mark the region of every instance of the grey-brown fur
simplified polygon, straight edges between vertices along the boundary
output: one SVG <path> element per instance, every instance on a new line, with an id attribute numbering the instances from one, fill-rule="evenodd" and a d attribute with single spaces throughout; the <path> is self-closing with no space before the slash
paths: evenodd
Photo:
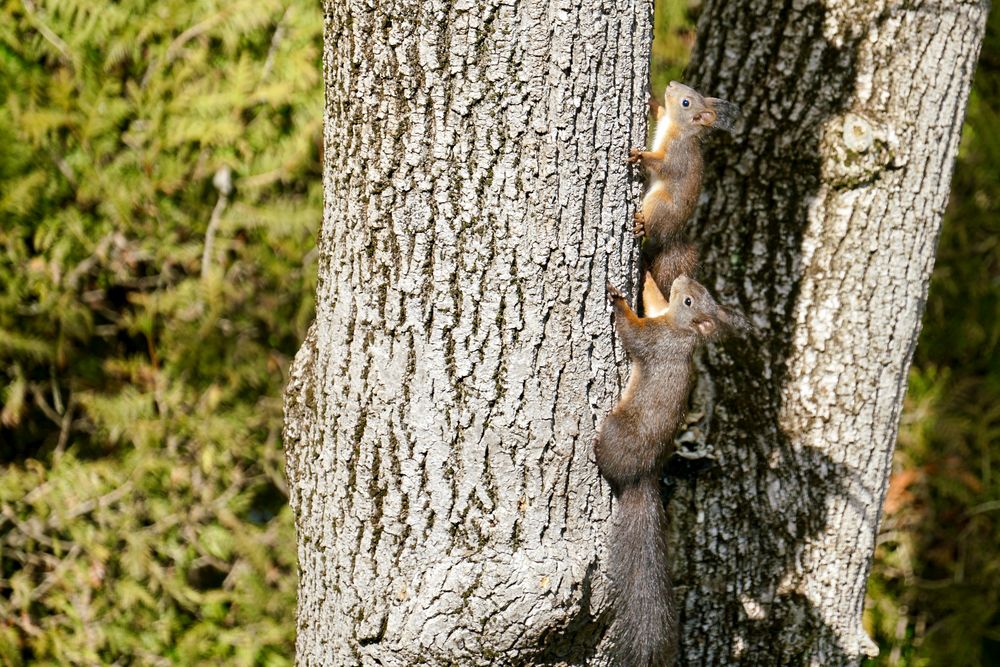
<path id="1" fill-rule="evenodd" d="M 718 98 L 707 98 L 688 86 L 671 81 L 665 92 L 663 106 L 651 98 L 650 105 L 657 115 L 657 125 L 650 151 L 631 149 L 628 162 L 642 164 L 648 171 L 649 183 L 635 218 L 635 235 L 643 238 L 639 264 L 640 277 L 651 271 L 660 290 L 666 294 L 677 275 L 692 276 L 697 262 L 697 248 L 682 239 L 683 228 L 697 204 L 702 185 L 704 165 L 700 138 L 711 129 L 732 130 L 739 113 L 737 105 Z M 639 311 L 645 313 L 645 306 L 640 302 Z"/>
<path id="2" fill-rule="evenodd" d="M 650 150 L 631 149 L 628 162 L 642 164 L 649 173 L 650 184 L 635 218 L 635 234 L 645 238 L 644 253 L 650 258 L 672 240 L 692 214 L 700 193 L 703 176 L 703 160 L 700 140 L 707 131 L 714 128 L 731 131 L 739 112 L 736 105 L 718 98 L 707 98 L 688 86 L 671 81 L 665 92 L 663 106 L 651 98 L 650 103 L 657 115 L 657 130 Z"/>
<path id="3" fill-rule="evenodd" d="M 617 334 L 632 364 L 630 381 L 618 404 L 605 419 L 594 444 L 598 467 L 619 500 L 610 539 L 610 570 L 614 585 L 615 617 L 611 631 L 619 664 L 631 667 L 667 667 L 675 662 L 677 650 L 677 617 L 669 575 L 665 537 L 666 519 L 658 488 L 660 472 L 672 450 L 673 437 L 685 414 L 692 381 L 692 355 L 699 344 L 728 330 L 747 326 L 741 314 L 718 305 L 703 286 L 684 275 L 674 280 L 665 312 L 655 317 L 639 318 L 614 286 L 607 285 L 608 300 L 613 306 Z M 646 276 L 644 301 L 648 304 L 665 302 L 650 274 Z"/>
<path id="4" fill-rule="evenodd" d="M 648 270 L 652 275 L 658 289 L 665 294 L 669 293 L 675 279 L 683 274 L 695 279 L 699 260 L 697 247 L 692 243 L 680 240 L 676 241 L 662 248 L 651 260 L 648 265 Z"/>

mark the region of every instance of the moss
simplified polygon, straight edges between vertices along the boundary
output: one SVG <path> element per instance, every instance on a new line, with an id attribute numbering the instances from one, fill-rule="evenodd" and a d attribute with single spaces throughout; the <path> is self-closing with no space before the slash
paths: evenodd
<path id="1" fill-rule="evenodd" d="M 353 436 L 351 444 L 352 452 L 348 466 L 349 475 L 348 480 L 348 489 L 353 490 L 357 488 L 357 472 L 359 461 L 361 454 L 361 447 L 367 423 L 367 408 L 362 408 L 359 413 L 357 422 L 353 431 Z"/>
<path id="2" fill-rule="evenodd" d="M 372 528 L 372 551 L 376 549 L 384 530 L 382 522 L 385 498 L 387 494 L 386 485 L 379 485 L 381 468 L 381 449 L 376 443 L 373 449 L 373 458 L 371 470 L 371 477 L 368 488 L 369 496 L 373 503 L 371 522 Z"/>

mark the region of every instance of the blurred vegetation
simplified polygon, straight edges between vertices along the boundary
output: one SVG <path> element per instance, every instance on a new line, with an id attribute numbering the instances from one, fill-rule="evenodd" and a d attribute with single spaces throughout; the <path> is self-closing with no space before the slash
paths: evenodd
<path id="1" fill-rule="evenodd" d="M 321 214 L 321 11 L 312 0 L 0 0 L 0 465 L 0 664 L 290 664 L 294 641 L 295 551 L 280 445 L 281 395 L 286 369 L 311 316 L 315 268 L 311 250 Z"/>
<path id="2" fill-rule="evenodd" d="M 1000 665 L 1000 474 L 993 474 L 993 459 L 1000 457 L 1000 227 L 1000 20 L 998 10 L 992 10 L 969 106 L 922 329 L 910 376 L 893 468 L 866 605 L 865 624 L 880 645 L 881 655 L 865 665 L 916 667 Z M 656 0 L 656 38 L 653 50 L 652 89 L 659 96 L 670 79 L 681 79 L 693 42 L 698 0 Z"/>
<path id="3" fill-rule="evenodd" d="M 289 664 L 293 650 L 295 577 L 294 537 L 282 473 L 280 396 L 288 364 L 311 314 L 316 268 L 311 248 L 321 214 L 320 163 L 322 88 L 319 62 L 322 22 L 318 3 L 301 0 L 120 0 L 0 0 L 0 448 L 0 664 Z M 996 222 L 1000 206 L 1000 117 L 1000 27 L 993 11 L 970 107 L 922 333 L 915 357 L 865 618 L 883 650 L 873 665 L 1000 665 L 1000 480 L 991 473 L 1000 438 L 1000 372 L 997 352 L 1000 261 Z M 694 1 L 658 0 L 653 61 L 654 93 L 682 75 L 694 37 Z"/>
<path id="4" fill-rule="evenodd" d="M 672 80 L 683 82 L 683 74 L 688 62 L 690 53 L 695 41 L 695 9 L 701 3 L 687 0 L 656 0 L 654 6 L 654 39 L 651 57 L 651 93 L 658 98 L 662 98 L 667 85 Z"/>

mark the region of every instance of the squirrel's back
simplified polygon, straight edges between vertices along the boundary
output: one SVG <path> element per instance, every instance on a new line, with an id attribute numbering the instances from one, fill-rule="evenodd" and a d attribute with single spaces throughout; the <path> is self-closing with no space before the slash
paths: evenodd
<path id="1" fill-rule="evenodd" d="M 644 250 L 641 256 L 642 264 L 651 274 L 660 292 L 668 295 L 675 279 L 683 274 L 694 279 L 698 263 L 698 254 L 697 247 L 692 243 L 680 240 L 661 248 L 654 254 Z M 648 309 L 643 294 L 643 308 Z"/>
<path id="2" fill-rule="evenodd" d="M 634 361 L 628 384 L 618 404 L 605 418 L 595 443 L 595 457 L 600 471 L 616 490 L 623 488 L 646 476 L 656 476 L 673 450 L 673 436 L 683 419 L 692 380 L 690 354 L 682 348 L 678 351 L 669 350 L 663 357 L 675 352 L 675 360 L 659 359 L 652 369 L 649 362 Z M 650 318 L 648 327 L 664 329 L 656 343 L 665 347 L 671 346 L 669 328 Z"/>

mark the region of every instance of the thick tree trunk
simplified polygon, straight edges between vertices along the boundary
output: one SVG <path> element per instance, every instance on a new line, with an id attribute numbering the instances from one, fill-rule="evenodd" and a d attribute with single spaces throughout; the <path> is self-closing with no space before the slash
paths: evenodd
<path id="1" fill-rule="evenodd" d="M 734 141 L 713 145 L 702 204 L 693 226 L 701 243 L 707 285 L 746 307 L 761 330 L 756 343 L 712 348 L 704 359 L 709 378 L 700 386 L 699 401 L 710 418 L 707 441 L 718 462 L 694 484 L 681 484 L 671 510 L 683 620 L 681 665 L 856 665 L 860 655 L 875 650 L 860 624 L 865 590 L 909 366 L 917 335 L 972 75 L 984 30 L 987 7 L 983 2 L 864 0 L 845 2 L 705 0 L 692 64 L 693 85 L 741 104 L 745 115 Z"/>
<path id="2" fill-rule="evenodd" d="M 646 2 L 597 7 L 529 0 L 517 4 L 327 1 L 326 207 L 316 322 L 295 362 L 287 397 L 286 445 L 301 572 L 297 644 L 299 664 L 602 664 L 606 578 L 601 561 L 611 501 L 590 453 L 595 424 L 613 404 L 625 374 L 602 295 L 605 278 L 628 286 L 634 258 L 629 219 L 638 193 L 622 159 L 644 136 L 650 5 Z M 712 142 L 702 205 L 693 226 L 702 244 L 706 283 L 729 303 L 742 303 L 759 326 L 757 340 L 710 347 L 694 401 L 699 424 L 681 438 L 713 453 L 700 473 L 680 480 L 670 508 L 685 665 L 853 665 L 871 646 L 859 625 L 865 585 L 904 387 L 986 9 L 974 2 L 704 0 L 693 85 L 741 104 L 746 115 L 733 140 Z"/>
<path id="3" fill-rule="evenodd" d="M 286 400 L 286 452 L 300 563 L 297 654 L 299 665 L 580 664 L 595 655 L 607 619 L 602 616 L 605 582 L 600 558 L 612 500 L 593 463 L 591 442 L 597 421 L 616 399 L 626 368 L 614 341 L 603 289 L 607 278 L 624 285 L 634 257 L 630 214 L 639 190 L 624 161 L 629 147 L 644 140 L 652 6 L 645 0 L 596 5 L 540 0 L 458 2 L 326 1 L 326 197 L 316 321 L 294 365 Z"/>

